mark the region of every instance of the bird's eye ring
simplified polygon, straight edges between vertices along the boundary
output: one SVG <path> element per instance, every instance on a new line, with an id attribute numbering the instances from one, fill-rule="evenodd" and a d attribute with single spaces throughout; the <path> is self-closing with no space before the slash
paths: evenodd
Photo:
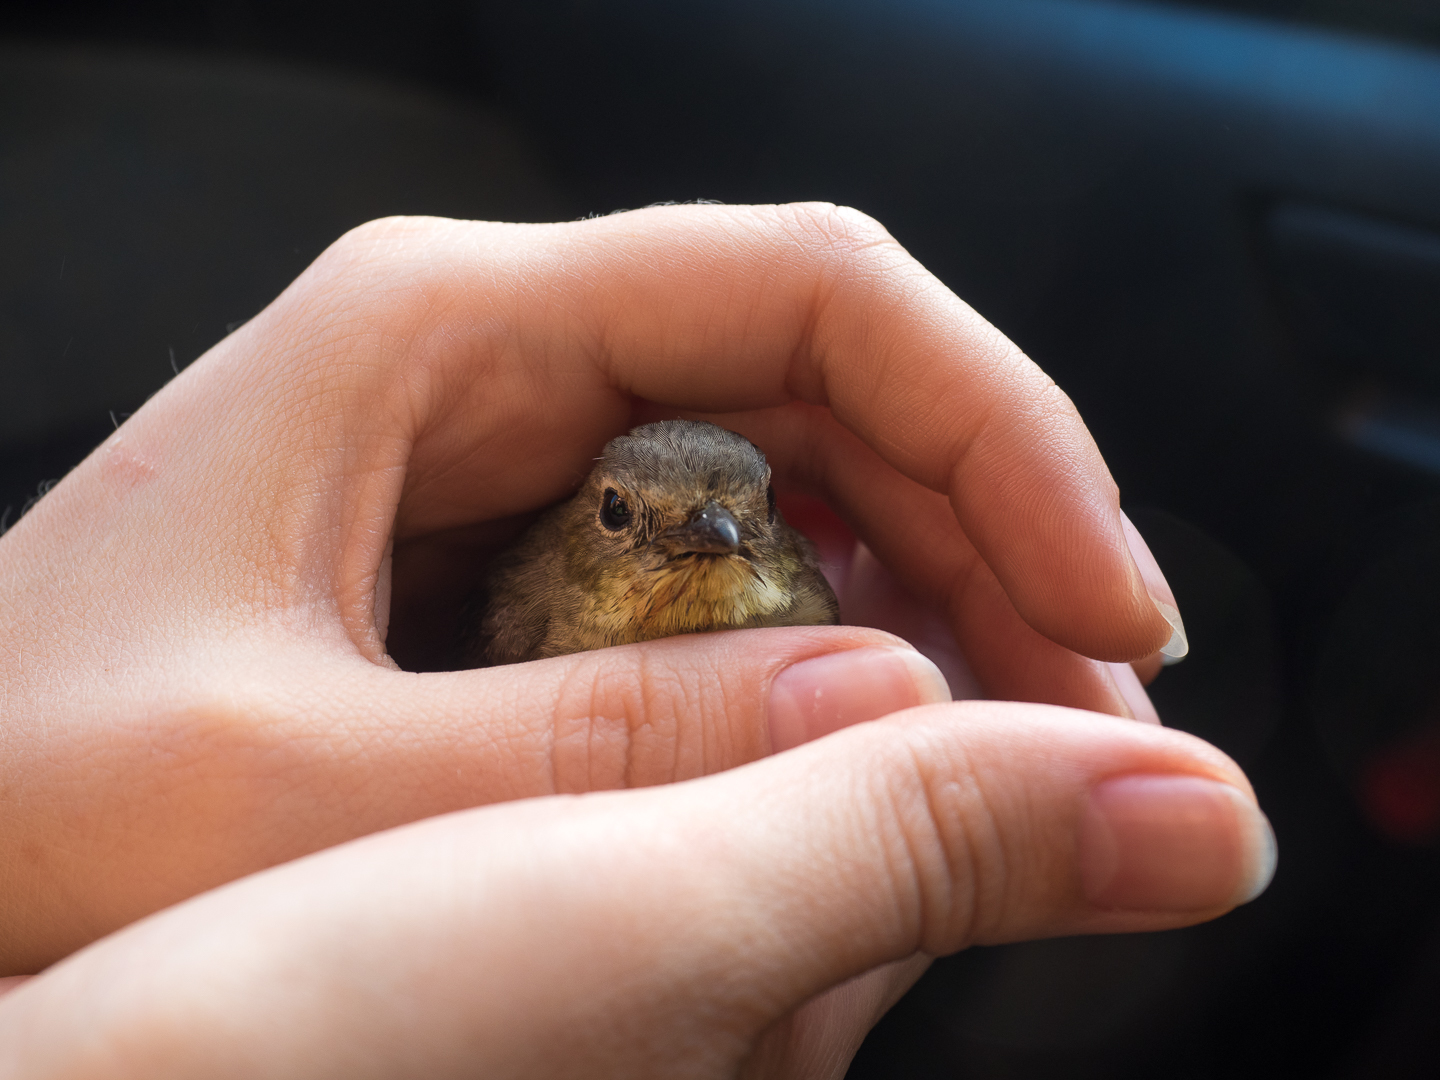
<path id="1" fill-rule="evenodd" d="M 606 489 L 603 496 L 600 515 L 602 523 L 606 528 L 612 531 L 618 531 L 624 529 L 631 521 L 631 511 L 626 502 L 615 489 Z"/>
<path id="2" fill-rule="evenodd" d="M 776 494 L 772 483 L 767 488 L 766 496 L 767 502 L 767 522 L 773 524 L 775 519 L 776 511 Z"/>

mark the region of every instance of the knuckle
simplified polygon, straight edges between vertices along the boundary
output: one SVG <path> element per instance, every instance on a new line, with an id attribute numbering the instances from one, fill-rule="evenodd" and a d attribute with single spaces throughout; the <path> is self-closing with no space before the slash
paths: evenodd
<path id="1" fill-rule="evenodd" d="M 872 217 L 854 208 L 828 203 L 800 203 L 789 208 L 795 225 L 810 246 L 849 261 L 862 259 L 879 252 L 893 253 L 904 251 L 883 225 Z"/>
<path id="2" fill-rule="evenodd" d="M 555 793 L 572 793 L 625 787 L 629 773 L 630 741 L 629 717 L 637 710 L 639 702 L 634 682 L 606 670 L 605 665 L 592 662 L 569 666 L 555 693 L 551 730 L 551 769 Z"/>
<path id="3" fill-rule="evenodd" d="M 920 948 L 931 953 L 947 953 L 984 938 L 1002 908 L 1006 877 L 998 823 L 984 787 L 970 762 L 957 753 L 952 740 L 931 740 L 919 725 L 891 746 L 888 768 L 876 772 L 882 786 L 877 793 L 882 809 L 886 864 L 895 892 L 895 902 L 908 913 Z"/>
<path id="4" fill-rule="evenodd" d="M 316 261 L 313 268 L 316 272 L 325 271 L 339 275 L 346 274 L 374 259 L 381 250 L 389 246 L 389 235 L 392 219 L 375 219 L 351 228 L 329 244 Z"/>
<path id="5" fill-rule="evenodd" d="M 443 274 L 442 268 L 448 265 L 447 253 L 457 239 L 456 233 L 467 228 L 466 223 L 416 216 L 394 216 L 371 220 L 348 230 L 327 247 L 297 282 L 327 283 L 352 299 L 385 300 L 398 294 L 403 297 L 417 287 L 423 293 L 429 280 Z"/>
<path id="6" fill-rule="evenodd" d="M 421 238 L 431 225 L 428 218 L 408 216 L 392 216 L 371 220 L 351 228 L 330 245 L 326 254 L 339 258 L 362 260 L 372 256 L 378 251 L 388 251 L 397 244 Z"/>
<path id="7" fill-rule="evenodd" d="M 646 786 L 698 777 L 761 756 L 754 718 L 761 714 L 753 680 L 735 680 L 712 650 L 695 648 L 693 642 L 666 640 L 581 655 L 564 680 L 556 700 L 553 724 L 553 766 L 557 792 Z"/>
<path id="8" fill-rule="evenodd" d="M 1024 359 L 1036 383 L 1033 396 L 1036 405 L 1044 414 L 1068 419 L 1079 416 L 1078 411 L 1070 397 L 1051 376 L 1032 362 Z"/>
<path id="9" fill-rule="evenodd" d="M 460 287 L 455 269 L 469 224 L 422 217 L 388 217 L 365 222 L 341 235 L 286 289 L 268 311 L 273 345 L 298 360 L 299 379 L 291 365 L 277 364 L 265 368 L 279 390 L 305 407 L 318 398 L 336 404 L 329 396 L 341 384 L 351 389 L 367 378 L 409 400 L 431 384 L 423 377 L 408 385 L 405 378 L 428 364 L 424 343 L 441 313 L 452 310 Z M 408 400 L 401 404 L 402 415 L 412 407 Z M 410 343 L 396 350 L 394 342 Z"/>

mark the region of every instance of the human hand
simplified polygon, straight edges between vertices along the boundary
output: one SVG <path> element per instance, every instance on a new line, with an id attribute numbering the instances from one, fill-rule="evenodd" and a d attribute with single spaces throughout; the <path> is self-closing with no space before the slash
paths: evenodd
<path id="1" fill-rule="evenodd" d="M 839 1077 L 867 1029 L 930 953 L 1052 935 L 1165 929 L 1212 917 L 1263 888 L 1274 865 L 1271 838 L 1242 773 L 1216 749 L 1176 730 L 1047 706 L 973 702 L 917 708 L 709 778 L 647 790 L 531 800 L 440 817 L 346 844 L 224 887 L 132 926 L 57 965 L 0 1000 L 0 1077 L 202 1078 L 285 1077 Z"/>
<path id="2" fill-rule="evenodd" d="M 988 693 L 1128 713 L 1107 664 L 1151 655 L 1172 633 L 1151 599 L 1169 594 L 1135 565 L 1123 534 L 1114 485 L 1073 407 L 1035 367 L 862 215 L 825 207 L 673 207 L 554 227 L 401 220 L 371 224 L 340 241 L 269 308 L 198 360 L 117 431 L 0 541 L 0 689 L 5 717 L 0 790 L 4 790 L 1 971 L 33 971 L 134 919 L 226 881 L 369 832 L 464 807 L 536 795 L 669 782 L 737 766 L 770 752 L 776 679 L 805 659 L 872 647 L 873 716 L 934 698 L 934 680 L 885 634 L 845 627 L 708 636 L 493 671 L 419 674 L 397 671 L 385 651 L 392 544 L 397 608 L 422 591 L 427 559 L 467 527 L 501 525 L 566 493 L 604 440 L 659 409 L 723 414 L 767 450 L 779 481 L 823 496 L 914 594 L 934 598 Z M 831 697 L 846 700 L 843 665 L 831 665 Z"/>

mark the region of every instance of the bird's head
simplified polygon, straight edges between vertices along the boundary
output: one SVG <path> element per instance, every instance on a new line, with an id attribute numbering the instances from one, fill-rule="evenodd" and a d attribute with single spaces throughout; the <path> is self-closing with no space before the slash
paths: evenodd
<path id="1" fill-rule="evenodd" d="M 589 477 L 569 505 L 564 526 L 571 577 L 580 583 L 598 615 L 626 618 L 645 628 L 644 637 L 740 624 L 776 612 L 789 602 L 792 579 L 801 567 L 797 541 L 776 507 L 770 469 L 761 451 L 741 436 L 711 424 L 692 421 L 672 421 L 642 426 L 608 443 Z"/>

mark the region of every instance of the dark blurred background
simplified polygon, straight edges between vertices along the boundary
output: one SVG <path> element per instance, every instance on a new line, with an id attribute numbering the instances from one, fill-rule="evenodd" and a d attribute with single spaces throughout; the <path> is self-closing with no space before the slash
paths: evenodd
<path id="1" fill-rule="evenodd" d="M 942 961 L 870 1036 L 850 1072 L 855 1078 L 1407 1077 L 1440 1075 L 1440 369 L 1440 5 L 1430 0 L 1226 0 L 1192 4 L 1098 0 L 687 0 L 537 0 L 523 5 L 461 0 L 43 4 L 12 0 L 0 13 L 0 502 L 7 522 L 181 367 L 259 309 L 345 228 L 390 212 L 551 221 L 665 200 L 838 200 L 866 210 L 1046 368 L 1081 407 L 1186 612 L 1193 653 L 1152 687 L 1164 718 L 1215 742 L 1248 768 L 1281 841 L 1279 875 L 1261 900 L 1211 925 L 1161 935 L 1063 940 L 973 951 Z"/>

